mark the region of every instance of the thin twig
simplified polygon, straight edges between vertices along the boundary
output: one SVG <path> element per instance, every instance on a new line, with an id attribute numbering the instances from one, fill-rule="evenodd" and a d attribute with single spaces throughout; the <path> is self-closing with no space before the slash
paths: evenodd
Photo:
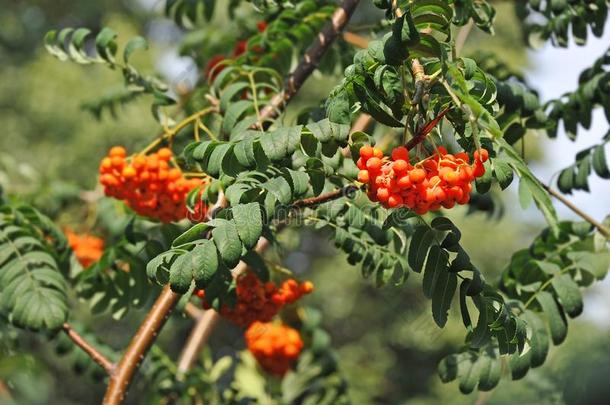
<path id="1" fill-rule="evenodd" d="M 177 373 L 176 377 L 179 381 L 183 380 L 185 375 L 195 362 L 203 346 L 204 346 L 220 318 L 219 314 L 215 311 L 211 309 L 210 310 L 202 311 L 202 314 L 191 331 L 180 355 L 177 367 Z"/>
<path id="2" fill-rule="evenodd" d="M 455 54 L 458 55 L 460 54 L 463 48 L 468 37 L 471 32 L 475 22 L 471 19 L 468 23 L 461 28 L 457 35 L 455 43 Z"/>
<path id="3" fill-rule="evenodd" d="M 103 402 L 104 405 L 116 405 L 121 404 L 136 371 L 150 348 L 154 342 L 180 297 L 180 295 L 171 291 L 169 285 L 166 285 L 148 313 L 126 350 L 120 361 L 111 373 L 108 387 Z"/>
<path id="4" fill-rule="evenodd" d="M 560 193 L 551 188 L 544 183 L 540 182 L 542 186 L 550 195 L 554 197 L 562 203 L 576 214 L 592 225 L 597 228 L 602 235 L 606 237 L 610 237 L 610 229 L 601 223 L 597 221 L 579 208 L 567 199 Z"/>
<path id="5" fill-rule="evenodd" d="M 350 132 L 351 135 L 355 132 L 366 131 L 373 121 L 373 119 L 371 115 L 365 113 L 361 113 L 356 120 L 352 126 Z"/>
<path id="6" fill-rule="evenodd" d="M 195 320 L 199 320 L 203 315 L 205 311 L 196 307 L 195 305 L 190 302 L 189 302 L 185 305 L 185 309 L 184 312 L 190 317 Z"/>
<path id="7" fill-rule="evenodd" d="M 62 329 L 66 334 L 73 342 L 76 345 L 86 353 L 93 361 L 99 365 L 109 374 L 112 372 L 114 366 L 112 362 L 109 360 L 92 345 L 88 342 L 73 329 L 70 324 L 64 322 Z"/>
<path id="8" fill-rule="evenodd" d="M 340 198 L 348 195 L 352 193 L 358 189 L 355 185 L 349 185 L 338 189 L 315 197 L 307 198 L 295 201 L 292 205 L 293 207 L 298 208 L 309 207 L 317 205 Z"/>
<path id="9" fill-rule="evenodd" d="M 423 141 L 426 137 L 434 128 L 443 117 L 450 109 L 449 107 L 441 111 L 438 116 L 429 122 L 422 128 L 420 130 L 405 146 L 408 150 L 412 149 L 417 145 Z"/>
<path id="10" fill-rule="evenodd" d="M 344 32 L 342 36 L 345 41 L 350 44 L 360 48 L 367 48 L 368 46 L 369 40 L 366 38 L 357 34 L 350 32 Z"/>

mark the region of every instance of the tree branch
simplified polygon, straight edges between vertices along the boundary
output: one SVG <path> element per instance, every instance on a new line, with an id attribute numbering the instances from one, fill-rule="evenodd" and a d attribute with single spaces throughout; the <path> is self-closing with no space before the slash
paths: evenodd
<path id="1" fill-rule="evenodd" d="M 539 181 L 542 186 L 550 195 L 554 197 L 562 203 L 576 214 L 592 225 L 597 228 L 602 235 L 606 237 L 610 237 L 610 229 L 590 216 L 575 205 L 558 192 L 554 190 L 545 184 Z"/>
<path id="2" fill-rule="evenodd" d="M 73 342 L 76 345 L 86 353 L 93 361 L 99 365 L 110 375 L 115 365 L 110 361 L 101 353 L 93 346 L 89 343 L 72 328 L 70 324 L 64 322 L 62 329 L 66 334 Z"/>
<path id="3" fill-rule="evenodd" d="M 346 25 L 360 0 L 344 0 L 333 14 L 331 19 L 317 36 L 316 40 L 305 53 L 296 68 L 287 78 L 283 91 L 274 96 L 270 102 L 261 112 L 261 122 L 258 122 L 258 126 L 262 127 L 265 120 L 276 118 L 278 114 L 300 89 L 305 81 L 317 67 L 322 57 L 336 38 Z"/>
<path id="4" fill-rule="evenodd" d="M 317 205 L 346 196 L 348 196 L 359 188 L 353 185 L 352 185 L 348 185 L 341 188 L 315 197 L 307 198 L 295 201 L 291 206 L 298 208 L 309 207 Z"/>
<path id="5" fill-rule="evenodd" d="M 136 334 L 131 341 L 120 361 L 110 375 L 110 381 L 103 402 L 104 405 L 117 405 L 122 403 L 123 399 L 136 371 L 161 330 L 179 299 L 180 295 L 173 293 L 168 285 L 166 285 L 141 324 Z"/>

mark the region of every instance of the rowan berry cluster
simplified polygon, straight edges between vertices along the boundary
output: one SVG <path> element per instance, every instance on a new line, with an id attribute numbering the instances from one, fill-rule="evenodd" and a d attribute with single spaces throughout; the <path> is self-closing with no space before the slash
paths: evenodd
<path id="1" fill-rule="evenodd" d="M 270 323 L 255 322 L 250 325 L 245 334 L 247 348 L 253 355 L 264 370 L 269 373 L 281 377 L 293 366 L 303 348 L 304 344 L 298 331 L 285 325 L 277 325 Z"/>
<path id="2" fill-rule="evenodd" d="M 154 153 L 146 155 L 138 154 L 130 158 L 126 157 L 126 149 L 120 146 L 111 147 L 108 156 L 102 159 L 100 166 L 100 182 L 104 187 L 105 195 L 122 200 L 139 215 L 158 219 L 163 222 L 171 222 L 183 219 L 188 216 L 194 220 L 199 220 L 205 217 L 206 206 L 200 201 L 195 207 L 195 212 L 189 213 L 186 206 L 186 196 L 194 188 L 202 184 L 202 179 L 186 179 L 179 168 L 170 166 L 172 151 L 168 148 L 163 148 Z"/>
<path id="3" fill-rule="evenodd" d="M 474 152 L 474 162 L 470 165 L 470 157 L 464 152 L 449 154 L 444 147 L 439 147 L 433 155 L 412 165 L 409 158 L 409 151 L 404 147 L 394 148 L 390 157 L 384 157 L 380 149 L 366 145 L 360 148 L 360 156 L 357 162 L 359 170 L 358 181 L 368 184 L 368 196 L 370 200 L 381 203 L 385 208 L 391 208 L 405 206 L 420 215 L 442 208 L 451 208 L 458 204 L 465 204 L 469 202 L 472 189 L 472 182 L 486 172 L 483 164 L 488 158 L 488 151 L 484 149 Z"/>
<path id="4" fill-rule="evenodd" d="M 313 291 L 313 284 L 308 281 L 299 284 L 296 280 L 290 279 L 286 280 L 278 287 L 273 281 L 262 283 L 256 275 L 250 271 L 239 276 L 236 281 L 236 290 L 237 300 L 236 304 L 232 307 L 225 305 L 221 307 L 220 314 L 240 326 L 245 327 L 256 321 L 268 322 L 285 306 L 298 300 L 300 297 Z M 199 289 L 196 293 L 198 297 L 202 298 L 204 308 L 209 310 L 210 304 L 205 299 L 205 291 Z"/>
<path id="5" fill-rule="evenodd" d="M 68 243 L 80 264 L 85 268 L 98 261 L 102 256 L 104 248 L 104 242 L 102 238 L 87 234 L 76 234 L 70 230 L 66 230 L 65 233 L 68 239 Z"/>

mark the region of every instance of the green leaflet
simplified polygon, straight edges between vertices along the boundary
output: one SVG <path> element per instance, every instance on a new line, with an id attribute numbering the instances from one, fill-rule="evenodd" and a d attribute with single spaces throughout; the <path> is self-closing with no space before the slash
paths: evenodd
<path id="1" fill-rule="evenodd" d="M 262 214 L 259 204 L 255 203 L 236 205 L 232 210 L 233 217 L 239 237 L 246 248 L 249 249 L 253 248 L 256 244 L 262 232 L 263 224 Z"/>
<path id="2" fill-rule="evenodd" d="M 557 345 L 563 342 L 567 334 L 567 322 L 562 308 L 557 303 L 551 294 L 545 291 L 537 293 L 537 300 L 545 314 L 551 333 L 553 343 Z"/>
<path id="3" fill-rule="evenodd" d="M 548 194 L 541 185 L 537 178 L 534 176 L 518 154 L 507 142 L 502 139 L 496 139 L 495 141 L 503 152 L 504 151 L 507 159 L 506 162 L 516 171 L 520 178 L 520 195 L 522 187 L 527 190 L 544 216 L 550 226 L 557 232 L 558 221 L 556 212 L 552 204 Z"/>
<path id="4" fill-rule="evenodd" d="M 18 327 L 38 331 L 54 331 L 61 327 L 68 317 L 67 283 L 58 265 L 59 251 L 44 238 L 44 230 L 54 228 L 51 222 L 36 211 L 27 207 L 14 208 L 3 206 L 0 216 L 0 312 L 9 322 Z M 54 234 L 61 233 L 57 229 L 53 229 Z"/>
<path id="5" fill-rule="evenodd" d="M 257 168 L 264 170 L 269 163 L 283 163 L 296 152 L 300 152 L 312 157 L 316 157 L 319 149 L 324 153 L 326 144 L 332 152 L 331 156 L 335 156 L 338 148 L 347 144 L 349 129 L 349 125 L 337 124 L 325 119 L 311 124 L 305 130 L 302 126 L 286 127 L 264 133 L 248 130 L 242 132 L 232 137 L 232 140 L 227 142 L 205 141 L 189 145 L 184 151 L 184 155 L 188 160 L 196 162 L 200 165 L 203 171 L 215 177 L 225 174 L 235 177 L 241 172 Z M 226 114 L 223 123 L 228 121 Z"/>
<path id="6" fill-rule="evenodd" d="M 127 42 L 123 51 L 123 65 L 116 60 L 118 45 L 116 41 L 118 34 L 108 27 L 104 27 L 95 37 L 95 55 L 86 48 L 87 41 L 91 36 L 91 31 L 86 28 L 65 28 L 60 31 L 54 30 L 47 32 L 44 39 L 44 46 L 49 53 L 62 61 L 70 61 L 80 64 L 101 64 L 121 72 L 124 80 L 124 86 L 118 90 L 107 93 L 96 99 L 90 100 L 83 104 L 83 108 L 92 112 L 97 118 L 101 117 L 103 111 L 107 111 L 114 116 L 118 107 L 134 100 L 144 93 L 154 96 L 151 107 L 154 118 L 161 122 L 163 118 L 159 107 L 174 104 L 175 100 L 166 94 L 168 86 L 156 77 L 142 74 L 129 62 L 131 56 L 137 49 L 148 49 L 147 40 L 139 36 L 132 38 Z"/>

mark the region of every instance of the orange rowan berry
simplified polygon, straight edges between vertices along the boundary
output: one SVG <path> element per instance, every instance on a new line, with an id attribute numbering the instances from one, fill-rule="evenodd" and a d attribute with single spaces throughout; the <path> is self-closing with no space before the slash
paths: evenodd
<path id="1" fill-rule="evenodd" d="M 383 202 L 387 201 L 390 196 L 390 193 L 388 189 L 383 187 L 380 187 L 377 191 L 377 198 L 378 200 Z"/>
<path id="2" fill-rule="evenodd" d="M 399 177 L 396 183 L 398 187 L 405 189 L 410 188 L 412 185 L 412 183 L 408 174 L 402 175 L 404 176 Z"/>
<path id="3" fill-rule="evenodd" d="M 403 173 L 407 171 L 408 169 L 408 164 L 406 160 L 398 159 L 400 160 L 395 160 L 393 166 L 393 170 L 398 173 Z"/>
<path id="4" fill-rule="evenodd" d="M 375 157 L 379 159 L 383 158 L 383 153 L 381 149 L 375 147 L 374 149 L 373 147 L 373 157 Z"/>
<path id="5" fill-rule="evenodd" d="M 366 170 L 360 170 L 358 174 L 358 181 L 359 181 L 363 183 L 368 183 L 370 179 L 369 172 Z"/>
<path id="6" fill-rule="evenodd" d="M 276 325 L 269 323 L 255 322 L 249 326 L 245 333 L 245 338 L 247 347 L 259 364 L 266 372 L 279 376 L 283 376 L 294 364 L 304 346 L 303 342 L 297 330 L 284 325 Z"/>
<path id="7" fill-rule="evenodd" d="M 371 171 L 377 171 L 381 169 L 382 163 L 381 159 L 377 157 L 373 157 L 369 159 L 368 159 L 366 163 L 366 167 Z"/>
<path id="8" fill-rule="evenodd" d="M 365 145 L 361 147 L 359 151 L 360 157 L 361 158 L 365 161 L 374 156 L 374 148 L 369 145 Z"/>
<path id="9" fill-rule="evenodd" d="M 122 176 L 126 179 L 130 179 L 136 176 L 137 174 L 136 170 L 132 167 L 134 166 L 126 166 L 122 171 Z"/>
<path id="10" fill-rule="evenodd" d="M 314 287 L 313 283 L 309 281 L 305 281 L 300 285 L 300 289 L 303 294 L 308 294 L 312 292 L 313 292 Z"/>
<path id="11" fill-rule="evenodd" d="M 102 257 L 104 248 L 104 243 L 103 239 L 87 234 L 77 234 L 68 229 L 65 233 L 68 239 L 68 244 L 73 251 L 76 258 L 83 267 L 88 267 L 99 260 Z"/>
<path id="12" fill-rule="evenodd" d="M 419 169 L 418 168 L 411 170 L 409 173 L 409 177 L 412 183 L 418 183 L 422 182 L 425 178 L 426 177 L 426 173 L 423 169 Z"/>
<path id="13" fill-rule="evenodd" d="M 113 158 L 114 157 L 119 157 L 123 158 L 126 157 L 126 151 L 124 147 L 120 146 L 115 146 L 111 148 L 109 152 L 109 157 Z"/>

